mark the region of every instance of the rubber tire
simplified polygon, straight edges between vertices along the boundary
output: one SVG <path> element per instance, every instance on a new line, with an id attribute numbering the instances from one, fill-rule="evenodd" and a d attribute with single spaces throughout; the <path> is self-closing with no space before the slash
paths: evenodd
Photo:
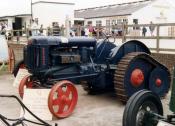
<path id="1" fill-rule="evenodd" d="M 24 60 L 22 60 L 18 61 L 15 65 L 12 73 L 13 73 L 14 77 L 16 77 L 19 70 L 20 65 L 23 64 L 24 64 Z"/>
<path id="2" fill-rule="evenodd" d="M 154 103 L 158 109 L 159 110 L 158 114 L 161 115 L 163 115 L 163 107 L 160 99 L 159 96 L 152 92 L 147 90 L 143 90 L 139 91 L 132 95 L 128 101 L 125 107 L 124 113 L 123 116 L 123 126 L 136 126 L 136 121 L 135 123 L 136 117 L 138 110 L 142 104 L 146 101 L 150 101 Z"/>

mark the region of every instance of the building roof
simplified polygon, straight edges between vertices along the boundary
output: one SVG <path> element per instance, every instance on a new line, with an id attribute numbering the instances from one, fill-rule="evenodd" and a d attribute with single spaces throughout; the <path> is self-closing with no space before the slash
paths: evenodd
<path id="1" fill-rule="evenodd" d="M 12 15 L 4 16 L 0 16 L 0 19 L 5 19 L 11 17 L 31 17 L 31 14 L 20 14 L 18 15 Z"/>
<path id="2" fill-rule="evenodd" d="M 30 16 L 31 14 L 31 0 L 3 0 L 1 4 L 0 5 L 0 18 L 12 17 L 23 16 L 23 15 L 26 16 Z M 74 5 L 74 3 L 67 2 L 69 1 L 67 0 L 62 1 L 64 0 L 32 0 L 33 2 L 32 4 L 34 5 L 39 3 L 52 4 L 59 4 Z"/>
<path id="3" fill-rule="evenodd" d="M 150 4 L 154 1 L 156 0 L 143 0 L 145 1 L 140 1 L 127 3 L 117 4 L 110 5 L 97 7 L 89 8 L 77 10 L 74 11 L 74 14 L 75 18 L 83 18 L 88 19 L 93 18 L 106 17 L 119 16 L 130 15 L 136 11 Z"/>
<path id="4" fill-rule="evenodd" d="M 71 5 L 75 5 L 75 3 L 62 2 L 54 1 L 37 1 L 32 3 L 33 5 L 41 3 L 52 4 L 62 4 Z"/>

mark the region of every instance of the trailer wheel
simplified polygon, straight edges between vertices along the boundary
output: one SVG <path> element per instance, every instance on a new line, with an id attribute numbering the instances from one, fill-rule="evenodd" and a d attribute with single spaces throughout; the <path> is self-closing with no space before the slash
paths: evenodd
<path id="1" fill-rule="evenodd" d="M 13 72 L 14 77 L 16 77 L 18 72 L 20 68 L 23 69 L 25 68 L 24 62 L 25 61 L 21 60 L 19 62 L 18 61 L 14 67 Z"/>
<path id="2" fill-rule="evenodd" d="M 132 96 L 127 103 L 127 104 L 124 111 L 123 120 L 123 126 L 146 126 L 150 124 L 147 124 L 151 122 L 150 121 L 146 121 L 145 118 L 145 113 L 151 112 L 156 113 L 160 115 L 163 115 L 163 109 L 162 104 L 159 97 L 154 93 L 150 91 L 145 90 L 141 90 L 133 95 Z M 149 125 L 154 126 L 155 125 L 151 124 Z"/>
<path id="3" fill-rule="evenodd" d="M 24 77 L 21 81 L 18 89 L 20 97 L 23 98 L 24 93 L 24 89 L 27 88 L 33 88 L 33 82 L 30 77 L 30 75 L 28 75 Z"/>
<path id="4" fill-rule="evenodd" d="M 74 86 L 72 82 L 65 80 L 63 81 L 61 81 L 55 84 L 52 88 L 49 95 L 48 100 L 48 106 L 50 111 L 55 117 L 59 118 L 63 118 L 67 117 L 72 114 L 73 110 L 74 110 L 78 100 L 78 95 L 76 87 Z"/>

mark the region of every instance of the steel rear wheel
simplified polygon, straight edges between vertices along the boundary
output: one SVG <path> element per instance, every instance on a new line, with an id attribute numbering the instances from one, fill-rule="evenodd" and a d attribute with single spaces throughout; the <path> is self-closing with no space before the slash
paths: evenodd
<path id="1" fill-rule="evenodd" d="M 145 114 L 150 112 L 160 114 L 158 115 L 163 115 L 163 109 L 162 104 L 159 97 L 154 93 L 150 91 L 144 90 L 142 90 L 136 93 L 131 97 L 130 98 L 127 103 L 124 111 L 123 120 L 123 126 L 156 126 L 156 124 L 152 124 L 150 121 L 146 120 L 145 115 Z"/>
<path id="2" fill-rule="evenodd" d="M 147 80 L 147 79 L 149 76 L 149 72 L 151 71 L 152 67 L 152 65 L 145 59 L 141 57 L 145 55 L 145 53 L 139 52 L 133 52 L 135 53 L 130 53 L 123 57 L 117 65 L 117 68 L 114 74 L 114 86 L 118 99 L 123 102 L 126 102 L 128 99 L 130 97 L 136 92 L 140 90 L 147 89 L 148 89 Z"/>
<path id="3" fill-rule="evenodd" d="M 114 86 L 117 96 L 120 101 L 125 102 L 137 91 L 145 89 L 150 90 L 162 97 L 165 96 L 169 89 L 171 80 L 169 70 L 164 66 L 154 59 L 149 55 L 145 53 L 141 52 L 132 52 L 134 53 L 130 53 L 123 57 L 117 65 L 117 67 L 114 74 Z"/>
<path id="4" fill-rule="evenodd" d="M 63 81 L 61 81 L 55 84 L 52 88 L 49 95 L 48 100 L 48 106 L 50 111 L 55 117 L 60 118 L 64 118 L 69 116 L 70 115 L 71 115 L 75 108 L 78 100 L 78 94 L 77 90 L 72 82 L 65 80 Z"/>

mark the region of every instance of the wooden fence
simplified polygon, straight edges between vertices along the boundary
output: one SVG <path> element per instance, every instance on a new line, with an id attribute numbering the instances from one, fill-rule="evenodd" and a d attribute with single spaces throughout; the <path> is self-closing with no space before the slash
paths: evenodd
<path id="1" fill-rule="evenodd" d="M 130 25 L 122 24 L 118 26 L 122 32 L 122 33 L 120 36 L 116 35 L 111 35 L 116 39 L 122 39 L 122 42 L 124 42 L 128 39 L 145 39 L 156 40 L 156 48 L 149 48 L 152 50 L 157 52 L 158 53 L 161 51 L 175 52 L 175 49 L 160 48 L 160 40 L 175 40 L 175 23 L 163 23 L 161 24 L 144 24 Z M 94 27 L 96 34 L 94 37 L 95 37 L 98 39 L 100 39 L 100 32 L 104 32 L 108 31 L 109 34 L 111 34 L 112 29 L 116 29 L 115 28 L 114 26 L 102 26 L 98 27 Z M 17 39 L 19 39 L 19 40 L 20 42 L 23 41 L 25 42 L 31 36 L 28 34 L 27 33 L 30 31 L 26 30 L 11 30 L 10 33 L 19 32 L 25 32 L 27 36 L 13 36 L 13 34 L 12 33 L 12 38 L 13 42 L 14 40 L 18 41 Z M 155 29 L 154 30 L 155 35 L 154 36 L 146 35 L 148 36 L 143 36 L 139 34 L 140 33 L 142 32 L 142 28 L 145 27 L 146 27 L 148 32 L 149 28 L 151 25 L 154 26 Z M 78 29 L 77 32 L 78 32 L 77 35 L 81 35 L 81 30 L 79 29 L 84 29 L 87 27 L 76 26 L 78 27 L 74 27 L 74 29 Z M 167 31 L 168 35 L 161 35 L 162 30 L 160 29 L 163 27 L 167 27 Z M 53 29 L 43 29 L 46 33 L 50 30 L 51 31 L 53 31 Z M 133 30 L 131 31 L 135 34 L 129 34 L 129 30 Z M 19 38 L 17 37 L 20 37 L 20 39 Z M 39 32 L 39 29 L 38 30 Z M 138 35 L 137 33 L 138 32 Z"/>

